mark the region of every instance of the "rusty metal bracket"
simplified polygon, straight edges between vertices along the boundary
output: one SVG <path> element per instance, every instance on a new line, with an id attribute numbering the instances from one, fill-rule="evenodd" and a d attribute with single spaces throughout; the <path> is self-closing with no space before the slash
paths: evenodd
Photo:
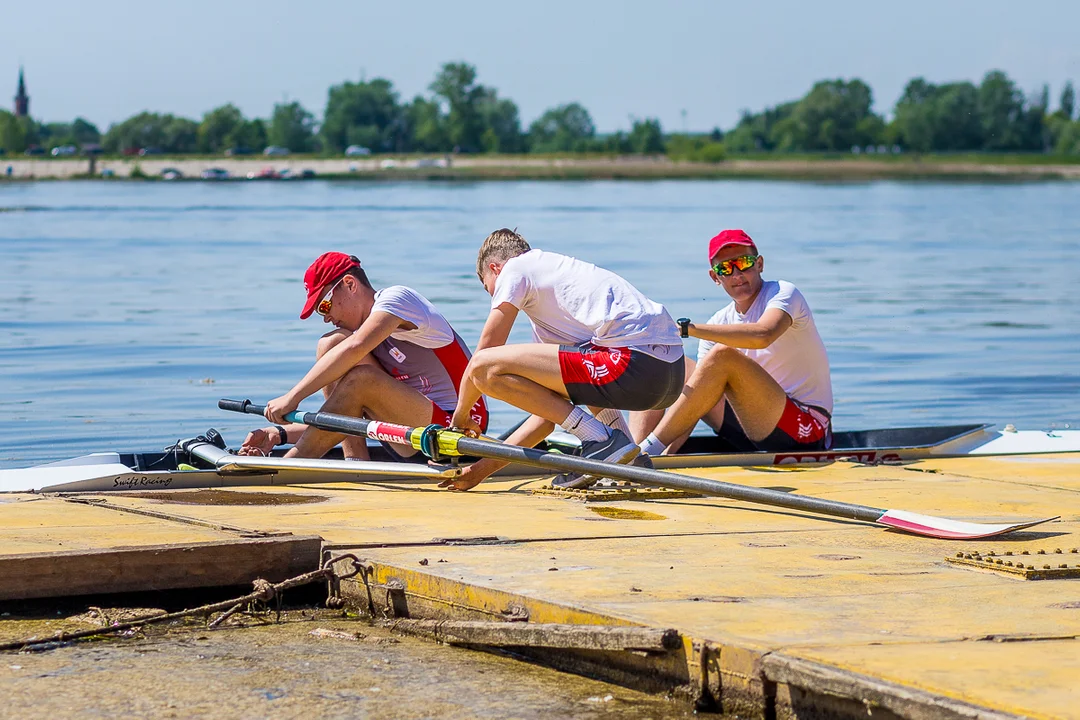
<path id="1" fill-rule="evenodd" d="M 406 585 L 404 581 L 398 578 L 391 578 L 385 583 L 386 595 L 386 607 L 389 611 L 391 617 L 398 618 L 409 618 L 409 613 L 406 592 Z"/>
<path id="2" fill-rule="evenodd" d="M 1071 579 L 1080 578 L 1080 549 L 1074 547 L 1067 551 L 1060 548 L 1049 550 L 1042 549 L 1035 551 L 1006 551 L 1002 552 L 988 551 L 984 553 L 978 551 L 960 552 L 945 558 L 946 562 L 955 565 L 996 572 L 1028 580 Z"/>

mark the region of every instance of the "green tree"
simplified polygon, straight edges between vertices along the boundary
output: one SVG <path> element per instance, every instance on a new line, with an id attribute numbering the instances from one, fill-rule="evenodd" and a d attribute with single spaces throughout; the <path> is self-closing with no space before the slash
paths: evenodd
<path id="1" fill-rule="evenodd" d="M 494 90 L 487 90 L 479 102 L 479 113 L 485 129 L 481 137 L 481 145 L 486 152 L 519 153 L 524 147 L 518 108 L 514 102 L 508 99 L 500 99 Z"/>
<path id="2" fill-rule="evenodd" d="M 237 140 L 242 127 L 246 121 L 241 111 L 230 103 L 214 109 L 206 113 L 198 127 L 197 136 L 197 147 L 200 152 L 207 153 L 219 153 L 229 148 L 238 146 Z"/>
<path id="3" fill-rule="evenodd" d="M 13 113 L 6 110 L 0 110 L 0 147 L 11 153 L 19 153 L 25 151 L 32 142 L 28 140 L 29 123 L 25 122 L 30 118 L 16 118 Z"/>
<path id="4" fill-rule="evenodd" d="M 424 152 L 438 152 L 450 150 L 451 146 L 442 114 L 438 103 L 418 95 L 404 110 L 406 143 L 397 149 Z"/>
<path id="5" fill-rule="evenodd" d="M 483 148 L 482 138 L 486 129 L 481 106 L 491 91 L 476 82 L 477 75 L 475 67 L 466 63 L 445 63 L 428 89 L 444 104 L 447 110 L 447 131 L 449 140 L 456 149 L 462 152 L 477 152 Z"/>
<path id="6" fill-rule="evenodd" d="M 271 119 L 268 137 L 269 144 L 285 147 L 294 152 L 310 152 L 313 148 L 315 122 L 313 115 L 302 107 L 298 102 L 276 104 Z"/>
<path id="7" fill-rule="evenodd" d="M 1024 110 L 1024 99 L 1022 94 L 1004 72 L 996 70 L 987 73 L 978 89 L 977 108 L 984 140 L 984 149 L 995 151 L 1009 151 L 1023 149 L 1023 140 L 1020 125 Z"/>
<path id="8" fill-rule="evenodd" d="M 632 151 L 637 154 L 655 154 L 664 152 L 663 134 L 659 120 L 651 118 L 642 120 L 634 120 L 629 137 L 629 144 Z"/>
<path id="9" fill-rule="evenodd" d="M 1075 107 L 1075 94 L 1072 82 L 1067 81 L 1062 91 L 1060 99 L 1060 105 L 1058 113 L 1067 120 L 1072 120 Z"/>
<path id="10" fill-rule="evenodd" d="M 177 117 L 169 115 L 162 130 L 161 146 L 164 151 L 170 153 L 191 153 L 196 151 L 197 146 L 199 123 L 187 118 Z"/>
<path id="11" fill-rule="evenodd" d="M 268 134 L 265 122 L 260 118 L 256 118 L 244 122 L 225 138 L 229 147 L 246 147 L 257 152 L 262 151 L 268 144 Z"/>
<path id="12" fill-rule="evenodd" d="M 340 153 L 350 145 L 360 145 L 377 152 L 396 149 L 398 138 L 394 137 L 403 127 L 397 95 L 390 81 L 376 77 L 373 81 L 356 83 L 346 82 L 330 88 L 321 132 L 324 148 L 329 151 Z"/>
<path id="13" fill-rule="evenodd" d="M 81 117 L 77 117 L 72 124 L 71 129 L 71 134 L 73 139 L 80 147 L 85 145 L 101 143 L 101 134 L 98 128 L 92 123 Z"/>
<path id="14" fill-rule="evenodd" d="M 789 138 L 790 150 L 846 151 L 854 145 L 876 144 L 882 139 L 870 133 L 880 133 L 884 125 L 872 120 L 872 90 L 862 81 L 856 78 L 850 81 L 839 80 L 817 81 L 808 94 L 796 104 L 791 115 L 790 129 L 785 128 Z"/>
<path id="15" fill-rule="evenodd" d="M 548 110 L 530 125 L 528 139 L 530 151 L 539 153 L 584 151 L 590 140 L 596 135 L 595 127 L 588 111 L 578 103 L 569 103 Z"/>
<path id="16" fill-rule="evenodd" d="M 170 114 L 162 114 L 143 112 L 109 128 L 102 139 L 102 145 L 108 152 L 119 152 L 151 147 L 159 148 L 166 152 L 175 153 L 189 152 L 195 149 L 195 122 L 188 119 L 176 117 Z"/>

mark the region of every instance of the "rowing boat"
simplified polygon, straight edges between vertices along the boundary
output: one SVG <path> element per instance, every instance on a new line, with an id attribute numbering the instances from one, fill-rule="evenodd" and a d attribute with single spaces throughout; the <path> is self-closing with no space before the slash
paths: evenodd
<path id="1" fill-rule="evenodd" d="M 157 452 L 103 452 L 21 469 L 0 470 L 0 493 L 123 491 L 283 485 L 347 482 L 381 483 L 406 481 L 437 482 L 458 474 L 455 465 L 431 465 L 419 454 L 413 462 L 395 462 L 381 444 L 369 443 L 372 462 L 348 461 L 336 450 L 321 459 L 240 456 L 226 450 L 224 443 L 200 442 L 195 438 Z M 1016 430 L 1010 425 L 999 431 L 986 424 L 876 429 L 835 433 L 833 447 L 827 451 L 772 453 L 724 453 L 716 436 L 691 436 L 679 453 L 654 458 L 655 467 L 663 470 L 720 467 L 752 467 L 848 461 L 867 464 L 899 464 L 923 459 L 982 456 L 1019 456 L 1080 451 L 1080 430 L 1044 431 Z M 575 437 L 557 431 L 539 449 L 574 454 L 578 446 Z M 517 476 L 541 476 L 536 467 L 513 462 L 499 474 Z"/>

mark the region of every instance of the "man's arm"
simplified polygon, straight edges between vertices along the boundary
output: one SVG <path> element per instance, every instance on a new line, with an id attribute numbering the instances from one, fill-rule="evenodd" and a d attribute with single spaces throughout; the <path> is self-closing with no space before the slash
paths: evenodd
<path id="1" fill-rule="evenodd" d="M 439 487 L 448 488 L 452 490 L 469 490 L 498 470 L 508 465 L 508 461 L 484 458 L 466 467 L 458 477 L 445 480 L 440 483 Z M 534 447 L 547 437 L 554 428 L 554 424 L 538 416 L 532 415 L 503 442 L 524 447 Z"/>
<path id="2" fill-rule="evenodd" d="M 284 415 L 296 409 L 299 403 L 322 388 L 342 377 L 403 324 L 402 319 L 389 313 L 377 311 L 370 314 L 360 328 L 324 354 L 301 380 L 288 393 L 267 403 L 265 416 L 272 422 L 281 423 L 284 419 Z"/>
<path id="3" fill-rule="evenodd" d="M 491 310 L 483 328 L 474 355 L 487 348 L 505 345 L 518 313 L 518 308 L 509 303 L 502 303 Z M 473 364 L 471 360 L 465 371 L 458 395 L 458 400 L 452 420 L 452 427 L 476 429 L 470 416 L 471 410 L 481 395 L 472 378 Z"/>
<path id="4" fill-rule="evenodd" d="M 743 324 L 690 324 L 688 330 L 689 336 L 737 348 L 750 349 L 763 349 L 768 347 L 787 331 L 793 323 L 792 318 L 784 311 L 775 307 L 766 310 L 758 322 Z"/>

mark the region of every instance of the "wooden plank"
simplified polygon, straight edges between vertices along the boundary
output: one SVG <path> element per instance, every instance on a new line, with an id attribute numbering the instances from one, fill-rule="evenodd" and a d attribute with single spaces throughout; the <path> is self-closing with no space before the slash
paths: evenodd
<path id="1" fill-rule="evenodd" d="M 0 600 L 35 599 L 93 594 L 103 594 L 236 585 L 245 585 L 260 577 L 275 582 L 318 569 L 323 539 L 317 536 L 276 537 L 134 547 L 118 547 L 101 549 L 0 556 Z"/>
<path id="2" fill-rule="evenodd" d="M 498 647 L 537 647 L 571 649 L 660 652 L 664 653 L 683 648 L 682 638 L 676 630 L 645 627 L 548 623 L 463 621 L 443 620 L 401 619 L 392 624 L 394 630 L 450 644 L 484 645 Z"/>

